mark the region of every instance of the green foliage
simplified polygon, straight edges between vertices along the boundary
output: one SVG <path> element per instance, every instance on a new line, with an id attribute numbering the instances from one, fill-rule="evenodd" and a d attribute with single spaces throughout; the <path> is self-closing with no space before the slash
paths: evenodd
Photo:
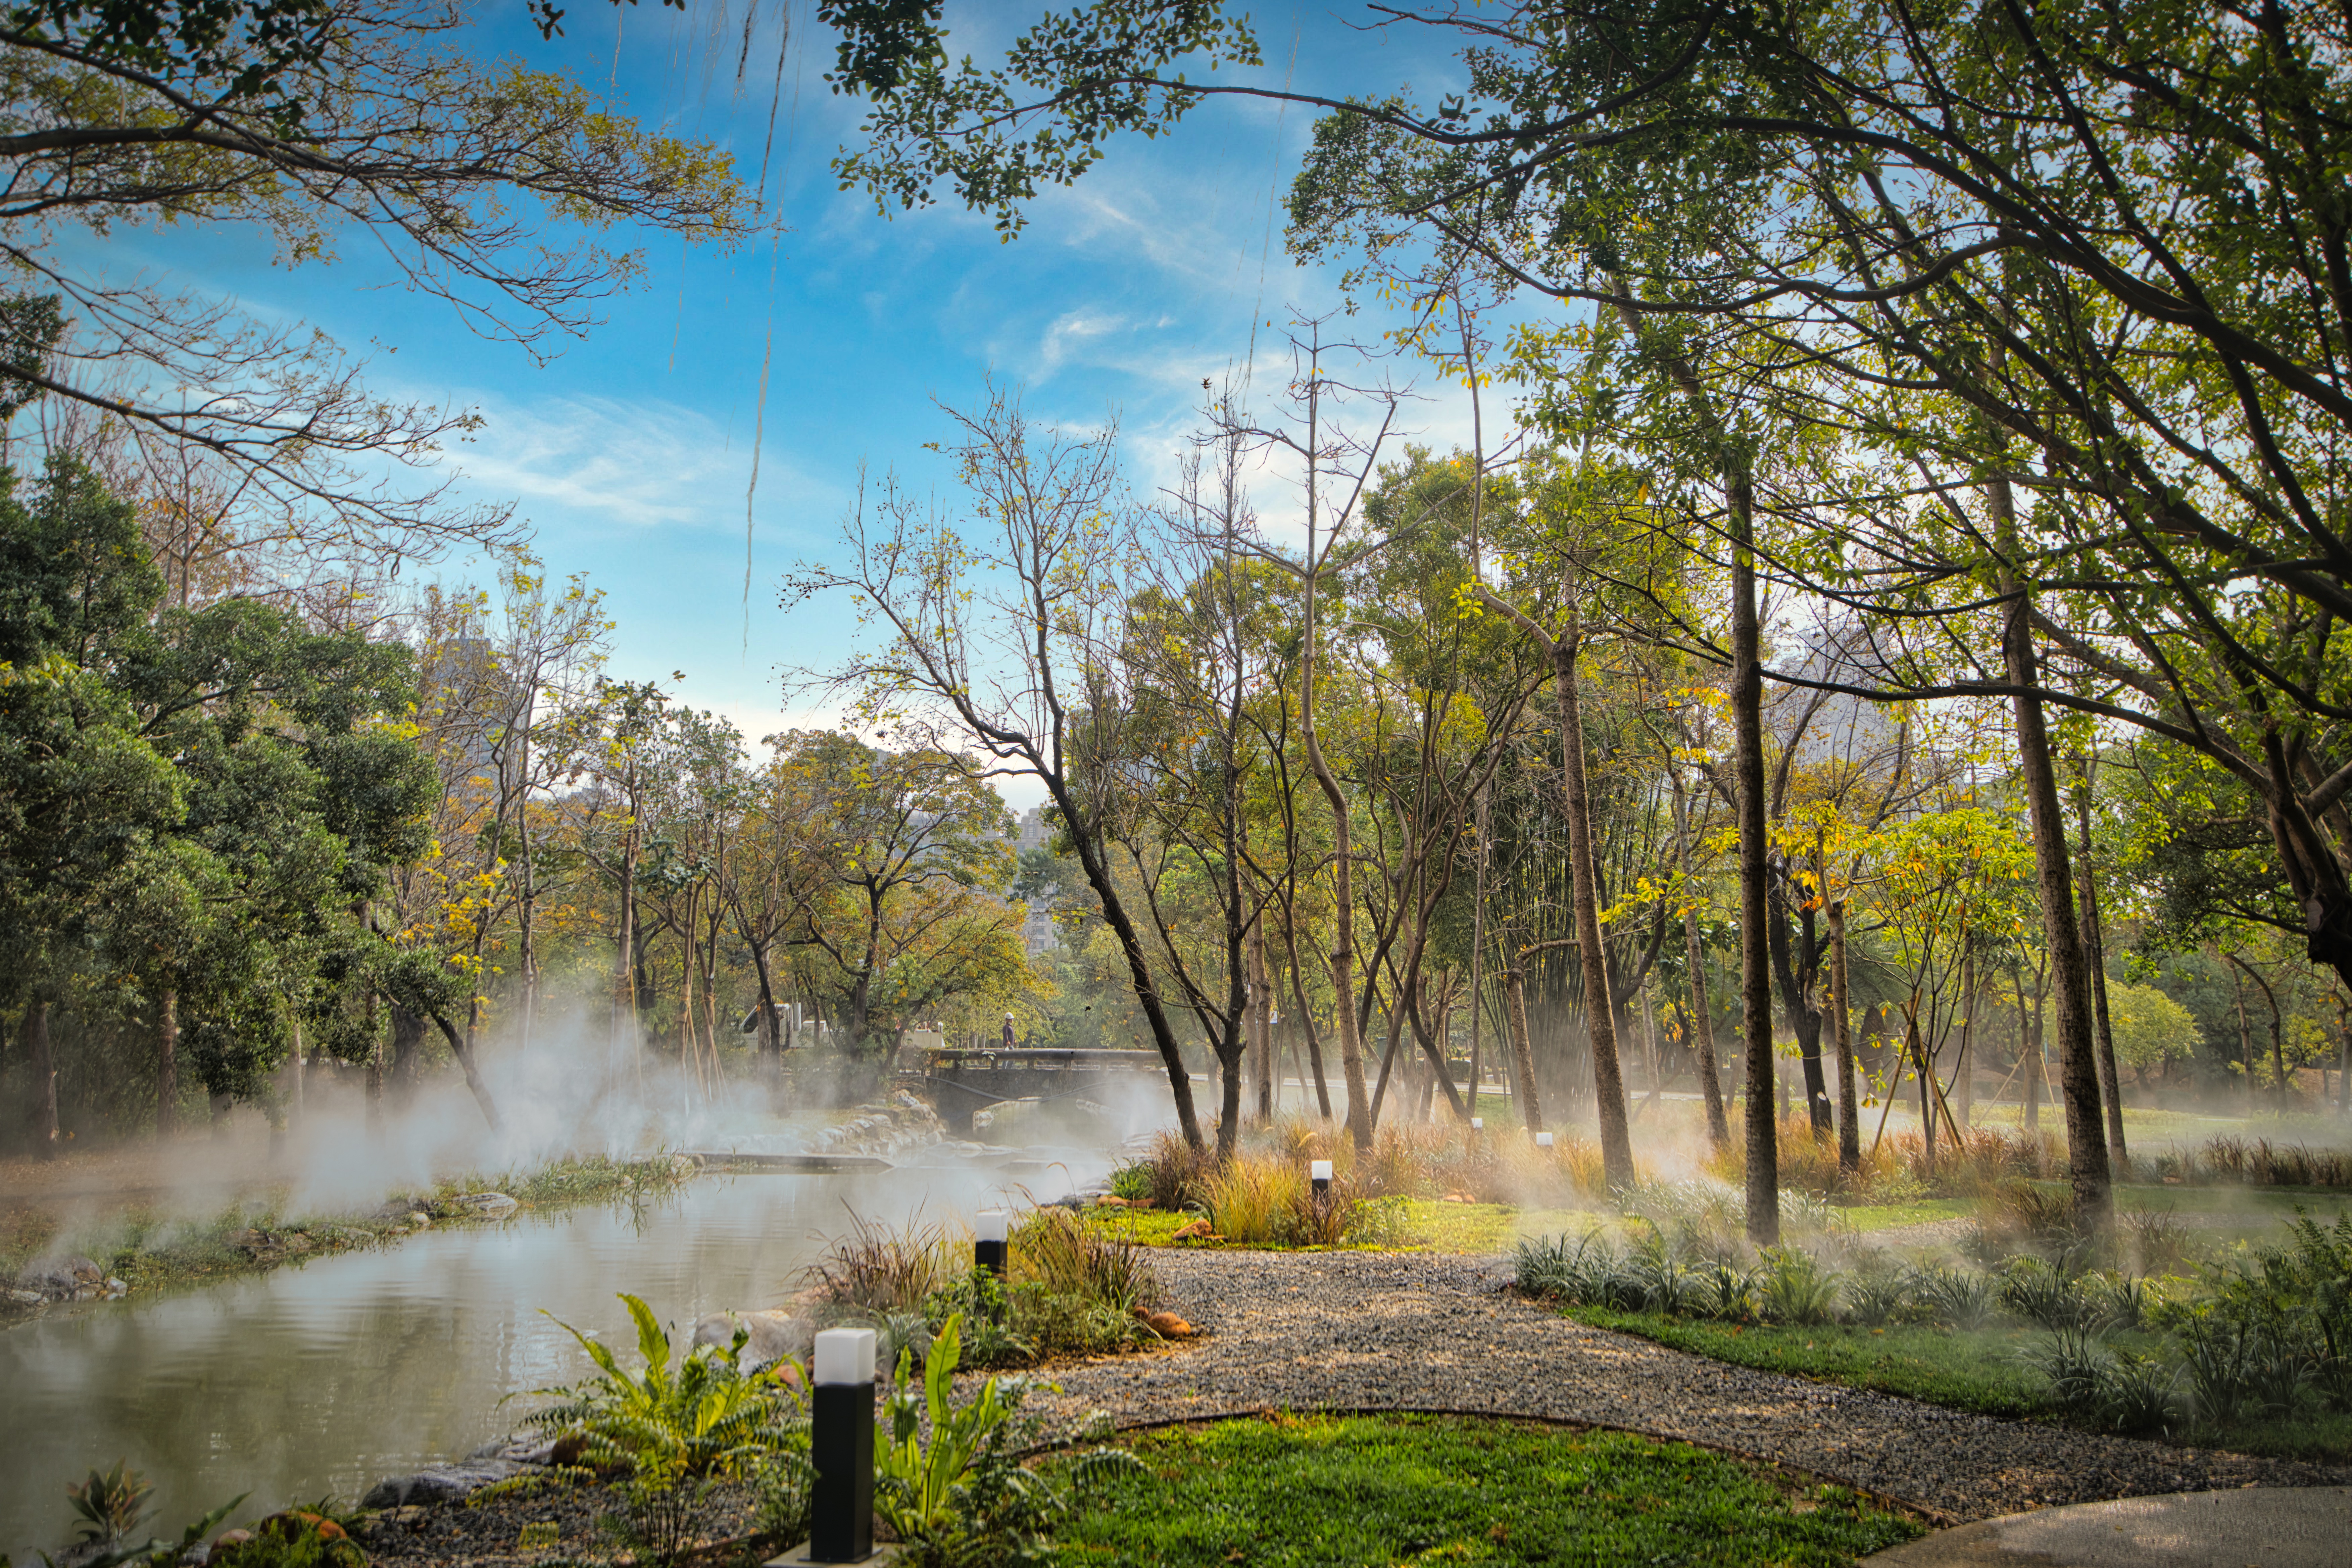
<path id="1" fill-rule="evenodd" d="M 330 1521 L 306 1511 L 291 1510 L 263 1520 L 252 1531 L 251 1539 L 225 1549 L 216 1548 L 214 1560 L 226 1568 L 365 1568 L 368 1559 L 363 1550 L 337 1526 L 321 1528 Z"/>
<path id="2" fill-rule="evenodd" d="M 127 1461 L 120 1460 L 107 1472 L 92 1468 L 85 1481 L 67 1485 L 68 1497 L 78 1520 L 77 1537 L 79 1541 L 102 1542 L 111 1547 L 131 1532 L 146 1516 L 153 1486 L 142 1476 L 127 1468 Z"/>
<path id="3" fill-rule="evenodd" d="M 242 1493 L 188 1523 L 177 1542 L 158 1538 L 135 1545 L 119 1542 L 83 1560 L 79 1568 L 114 1568 L 134 1562 L 142 1562 L 150 1568 L 172 1568 L 188 1551 L 201 1543 L 251 1495 Z"/>
<path id="4" fill-rule="evenodd" d="M 671 1340 L 643 1300 L 624 1292 L 620 1297 L 635 1325 L 640 1370 L 625 1371 L 609 1348 L 563 1323 L 598 1368 L 598 1376 L 573 1384 L 534 1391 L 557 1402 L 525 1417 L 530 1426 L 579 1442 L 578 1463 L 595 1469 L 621 1469 L 623 1510 L 602 1521 L 625 1546 L 661 1563 L 674 1562 L 691 1543 L 705 1504 L 718 1481 L 756 1471 L 776 1453 L 805 1447 L 804 1374 L 787 1358 L 753 1372 L 738 1364 L 748 1333 L 740 1328 L 728 1346 L 696 1346 L 673 1364 Z"/>
<path id="5" fill-rule="evenodd" d="M 2119 1066 L 2134 1069 L 2154 1068 L 2170 1061 L 2193 1059 L 2202 1038 L 2195 1020 L 2185 1006 L 2153 986 L 2109 984 L 2107 997 L 2115 1051 Z"/>
<path id="6" fill-rule="evenodd" d="M 1790 1246 L 1765 1248 L 1757 1278 L 1756 1297 L 1759 1312 L 1769 1321 L 1802 1325 L 1818 1324 L 1833 1321 L 1839 1295 L 1840 1276 L 1823 1267 L 1809 1253 Z"/>
<path id="7" fill-rule="evenodd" d="M 1056 1489 L 1018 1462 L 1027 1427 L 1014 1420 L 1028 1387 L 1024 1379 L 991 1377 L 961 1405 L 951 1399 L 952 1378 L 962 1353 L 961 1315 L 949 1317 L 934 1340 L 919 1392 L 913 1383 L 911 1350 L 899 1354 L 886 1400 L 888 1426 L 877 1455 L 876 1509 L 923 1568 L 1006 1568 L 1050 1562 L 1049 1533 L 1067 1505 Z"/>
<path id="8" fill-rule="evenodd" d="M 1143 1434 L 1131 1446 L 1141 1465 L 1109 1475 L 1076 1509 L 1061 1532 L 1072 1559 L 1210 1568 L 1242 1560 L 1276 1568 L 1364 1568 L 1402 1563 L 1629 1563 L 1685 1560 L 1699 1541 L 1706 1561 L 1840 1566 L 1921 1533 L 1918 1524 L 1838 1488 L 1791 1485 L 1771 1470 L 1697 1448 L 1632 1436 L 1460 1417 L 1298 1416 L 1286 1414 Z"/>

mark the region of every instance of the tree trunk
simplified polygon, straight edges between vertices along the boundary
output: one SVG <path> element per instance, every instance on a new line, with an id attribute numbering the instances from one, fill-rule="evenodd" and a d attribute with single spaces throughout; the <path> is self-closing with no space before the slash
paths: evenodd
<path id="1" fill-rule="evenodd" d="M 179 1034 L 176 988 L 165 986 L 159 994 L 157 1030 L 157 1131 L 160 1137 L 169 1137 L 177 1130 L 179 1090 L 177 1050 Z"/>
<path id="2" fill-rule="evenodd" d="M 1331 1102 L 1318 1035 L 1312 1022 L 1311 1011 L 1303 986 L 1303 975 L 1297 957 L 1295 932 L 1286 913 L 1286 957 L 1294 992 L 1295 1020 L 1303 1037 L 1317 1100 L 1318 1119 L 1327 1123 L 1332 1120 Z"/>
<path id="3" fill-rule="evenodd" d="M 1760 630 L 1753 550 L 1752 491 L 1745 467 L 1731 473 L 1728 487 L 1733 580 L 1732 701 L 1735 721 L 1736 789 L 1738 828 L 1742 1002 L 1746 1090 L 1746 1226 L 1748 1238 L 1759 1246 L 1777 1245 L 1780 1237 L 1776 1121 L 1769 1091 L 1774 1069 L 1767 906 L 1769 875 L 1763 743 Z"/>
<path id="4" fill-rule="evenodd" d="M 1819 1048 L 1822 1018 L 1811 1003 L 1811 983 L 1816 976 L 1808 914 L 1805 931 L 1797 934 L 1805 951 L 1793 952 L 1790 902 L 1790 879 L 1785 873 L 1775 877 L 1768 902 L 1769 950 L 1786 1015 L 1798 1046 L 1811 1132 L 1817 1142 L 1826 1144 L 1833 1135 Z"/>
<path id="5" fill-rule="evenodd" d="M 1715 1048 L 1704 968 L 1704 953 L 1694 900 L 1689 893 L 1691 876 L 1687 850 L 1687 824 L 1677 826 L 1677 863 L 1685 889 L 1683 916 L 1691 1007 L 1691 1044 L 1705 1103 L 1710 1148 L 1718 1152 L 1729 1145 L 1729 1131 Z"/>
<path id="6" fill-rule="evenodd" d="M 1329 806 L 1334 825 L 1334 938 L 1329 955 L 1349 1133 L 1359 1152 L 1369 1152 L 1372 1145 L 1374 1111 L 1368 1096 L 1355 1005 L 1352 846 L 1348 802 L 1336 776 L 1324 758 L 1314 726 L 1314 668 L 1318 574 L 1310 573 L 1307 582 L 1306 633 L 1302 654 L 1301 732 L 1310 766 Z"/>
<path id="7" fill-rule="evenodd" d="M 2091 836 L 2090 795 L 2093 773 L 2092 763 L 2085 761 L 2084 791 L 2078 799 L 2078 815 L 2081 873 L 2079 889 L 2081 930 L 2089 974 L 2097 1046 L 2098 1073 L 2105 1103 L 2109 1147 L 2116 1173 L 2126 1176 L 2130 1170 L 2104 963 L 2104 944 L 2095 881 Z"/>
<path id="8" fill-rule="evenodd" d="M 1534 1063 L 1525 998 L 1523 972 L 1517 965 L 1504 971 L 1507 1010 L 1516 1078 L 1515 1093 L 1521 1099 L 1526 1127 L 1530 1136 L 1544 1130 L 1544 1121 Z"/>
<path id="9" fill-rule="evenodd" d="M 459 1064 L 468 1088 L 492 1132 L 502 1132 L 502 1120 L 478 1071 L 475 1056 L 450 1021 L 436 1013 L 433 1020 L 442 1031 Z"/>
<path id="10" fill-rule="evenodd" d="M 1573 914 L 1583 989 L 1605 1184 L 1612 1190 L 1633 1186 L 1635 1177 L 1608 978 L 1608 964 L 1599 923 L 1577 666 L 1580 636 L 1571 610 L 1569 625 L 1552 647 L 1554 685 L 1561 721 L 1563 810 L 1568 827 Z"/>
<path id="11" fill-rule="evenodd" d="M 1857 1072 L 1851 1036 L 1849 979 L 1844 904 L 1842 899 L 1827 906 L 1831 944 L 1832 1045 L 1836 1053 L 1839 1084 L 1839 1145 L 1841 1168 L 1858 1172 L 1862 1161 L 1859 1142 Z"/>
<path id="12" fill-rule="evenodd" d="M 2027 801 L 2058 1030 L 2061 1075 L 2075 1222 L 2084 1235 L 2105 1238 L 2115 1226 L 2110 1171 L 2102 1112 L 2096 1044 L 2091 1016 L 2089 972 L 2076 920 L 2065 834 L 2042 701 L 2032 691 L 2039 676 L 2030 622 L 2030 595 L 2016 577 L 2017 531 L 2008 477 L 1995 473 L 1988 486 L 2002 561 L 2000 589 L 2011 596 L 2002 637 L 2005 671 L 2011 687 L 2021 782 Z"/>
<path id="13" fill-rule="evenodd" d="M 1960 1102 L 1958 1121 L 1961 1129 L 1973 1125 L 1973 1082 L 1975 1074 L 1973 1016 L 1977 996 L 1973 947 L 1967 947 L 1963 952 L 1960 1001 L 1962 1015 L 1960 1020 L 1961 1038 L 1956 1071 L 1956 1083 Z"/>
<path id="14" fill-rule="evenodd" d="M 1249 930 L 1247 956 L 1249 994 L 1247 1023 L 1256 1092 L 1255 1118 L 1262 1123 L 1270 1123 L 1275 1117 L 1277 1100 L 1276 1061 L 1271 1037 L 1271 994 L 1265 952 L 1264 910 L 1253 915 Z"/>
<path id="15" fill-rule="evenodd" d="M 763 942 L 747 943 L 754 966 L 757 986 L 756 1040 L 763 1075 L 772 1083 L 781 1074 L 783 1053 L 774 996 L 768 944 Z"/>
<path id="16" fill-rule="evenodd" d="M 391 1058 L 387 1074 L 390 1083 L 394 1106 L 404 1110 L 412 1103 L 420 1073 L 420 1061 L 426 1026 L 425 1018 L 396 1001 L 392 1004 L 391 1032 Z"/>
<path id="17" fill-rule="evenodd" d="M 1932 1173 L 1936 1162 L 1936 1122 L 1933 1096 L 1935 1088 L 1933 1062 L 1925 1038 L 1917 1025 L 1917 996 L 1915 990 L 1910 1005 L 1906 1009 L 1906 1044 L 1913 1059 L 1923 1122 L 1923 1153 L 1925 1169 Z"/>
<path id="18" fill-rule="evenodd" d="M 635 879 L 637 840 L 635 803 L 631 800 L 631 822 L 625 835 L 615 940 L 615 967 L 612 1022 L 612 1047 L 615 1066 L 638 1059 L 636 978 L 634 973 L 635 944 Z"/>
<path id="19" fill-rule="evenodd" d="M 1488 787 L 1481 783 L 1474 825 L 1479 842 L 1474 874 L 1473 935 L 1469 983 L 1471 1041 L 1469 1079 L 1472 1111 L 1475 1116 L 1483 1064 L 1486 895 L 1487 851 L 1489 820 Z"/>
<path id="20" fill-rule="evenodd" d="M 2030 1007 L 2021 974 L 2019 981 L 2020 1050 L 2022 1068 L 2021 1101 L 2021 1124 L 2027 1131 L 2038 1131 L 2042 1093 L 2043 1073 L 2041 1014 L 2042 998 L 2038 982 Z"/>
<path id="21" fill-rule="evenodd" d="M 372 1136 L 382 1131 L 383 1090 L 382 1052 L 379 1021 L 379 1000 L 377 993 L 372 990 L 367 994 L 365 1004 L 365 1033 L 369 1044 L 364 1084 L 364 1096 L 367 1110 L 367 1125 Z"/>
<path id="22" fill-rule="evenodd" d="M 21 1027 L 31 1076 L 33 1112 L 30 1124 L 39 1158 L 53 1158 L 60 1138 L 55 1065 L 49 1032 L 49 1004 L 47 997 L 37 993 L 28 1002 Z"/>

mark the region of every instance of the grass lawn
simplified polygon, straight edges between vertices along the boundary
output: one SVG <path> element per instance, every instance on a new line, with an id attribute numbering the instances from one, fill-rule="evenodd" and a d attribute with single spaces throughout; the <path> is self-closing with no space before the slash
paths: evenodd
<path id="1" fill-rule="evenodd" d="M 1568 1307 L 1562 1312 L 1580 1322 L 1632 1333 L 1676 1348 L 1745 1366 L 1790 1373 L 1914 1397 L 1930 1403 L 1996 1415 L 2030 1416 L 2043 1413 L 2042 1380 L 2016 1362 L 2017 1352 L 2042 1337 L 2037 1331 L 2004 1328 L 1960 1331 L 1917 1325 L 1890 1327 L 1745 1325 L 1589 1307 Z"/>
<path id="2" fill-rule="evenodd" d="M 1975 1199 L 1948 1197 L 1918 1199 L 1894 1205 L 1861 1205 L 1836 1208 L 1833 1213 L 1839 1225 L 1855 1231 L 1875 1231 L 1956 1218 L 1970 1218 L 1978 1212 Z"/>
<path id="3" fill-rule="evenodd" d="M 1924 1533 L 1922 1525 L 1843 1489 L 1677 1443 L 1513 1422 L 1450 1417 L 1278 1416 L 1138 1434 L 1130 1446 L 1148 1471 L 1120 1474 L 1088 1491 L 1060 1532 L 1064 1562 L 1220 1568 L 1228 1563 L 1297 1568 L 1437 1563 L 1734 1564 L 1840 1565 Z"/>
<path id="4" fill-rule="evenodd" d="M 1588 1307 L 1568 1307 L 1562 1314 L 1580 1322 L 1633 1334 L 1668 1346 L 1738 1364 L 1898 1394 L 1952 1408 L 2012 1418 L 2050 1418 L 2042 1379 L 2019 1363 L 2019 1351 L 2047 1337 L 2039 1330 L 2017 1327 L 1959 1331 L 1913 1325 L 1874 1330 L 1843 1324 L 1815 1327 L 1742 1325 Z M 2245 1453 L 2331 1463 L 2352 1462 L 2352 1415 L 2316 1414 L 2288 1420 L 2242 1424 L 2176 1435 L 2183 1442 Z M 2145 1353 L 2158 1342 L 2155 1336 L 2111 1332 L 2106 1342 L 2116 1349 Z"/>

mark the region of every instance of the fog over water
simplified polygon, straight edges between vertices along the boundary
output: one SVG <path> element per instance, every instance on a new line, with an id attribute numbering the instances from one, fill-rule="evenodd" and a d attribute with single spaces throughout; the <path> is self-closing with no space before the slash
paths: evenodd
<path id="1" fill-rule="evenodd" d="M 579 1377 L 589 1365 L 556 1319 L 631 1343 L 617 1290 L 639 1294 L 684 1338 L 700 1313 L 780 1304 L 826 1237 L 847 1230 L 852 1214 L 887 1222 L 957 1218 L 1022 1190 L 1045 1199 L 1108 1170 L 1108 1153 L 1059 1147 L 996 1152 L 969 1162 L 910 1150 L 892 1172 L 829 1176 L 710 1175 L 643 1205 L 525 1215 L 501 1225 L 434 1229 L 383 1249 L 343 1254 L 214 1286 L 57 1311 L 0 1333 L 0 1549 L 23 1564 L 69 1536 L 64 1485 L 121 1458 L 156 1482 L 154 1532 L 175 1538 L 184 1522 L 243 1490 L 254 1494 L 240 1517 L 331 1493 L 350 1502 L 381 1478 L 466 1452 L 516 1427 L 530 1401 L 500 1405 L 506 1395 Z"/>

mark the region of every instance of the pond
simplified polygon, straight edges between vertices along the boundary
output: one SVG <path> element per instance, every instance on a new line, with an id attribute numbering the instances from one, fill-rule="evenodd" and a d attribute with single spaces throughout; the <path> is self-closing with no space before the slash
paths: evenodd
<path id="1" fill-rule="evenodd" d="M 1016 1186 L 1044 1199 L 1108 1168 L 1103 1155 L 1058 1150 L 1034 1159 L 837 1176 L 706 1176 L 655 1204 L 524 1215 L 500 1226 L 435 1230 L 382 1250 L 348 1254 L 200 1289 L 103 1304 L 0 1331 L 0 1548 L 25 1565 L 70 1535 L 64 1485 L 122 1458 L 157 1484 L 152 1531 L 175 1539 L 184 1523 L 243 1490 L 254 1494 L 241 1515 L 330 1494 L 350 1503 L 380 1479 L 466 1452 L 515 1427 L 529 1401 L 500 1405 L 506 1395 L 577 1378 L 589 1364 L 555 1319 L 601 1331 L 609 1342 L 634 1342 L 616 1290 L 640 1294 L 683 1338 L 703 1312 L 780 1303 L 827 1237 L 845 1231 L 852 1212 L 881 1221 L 964 1216 Z"/>

